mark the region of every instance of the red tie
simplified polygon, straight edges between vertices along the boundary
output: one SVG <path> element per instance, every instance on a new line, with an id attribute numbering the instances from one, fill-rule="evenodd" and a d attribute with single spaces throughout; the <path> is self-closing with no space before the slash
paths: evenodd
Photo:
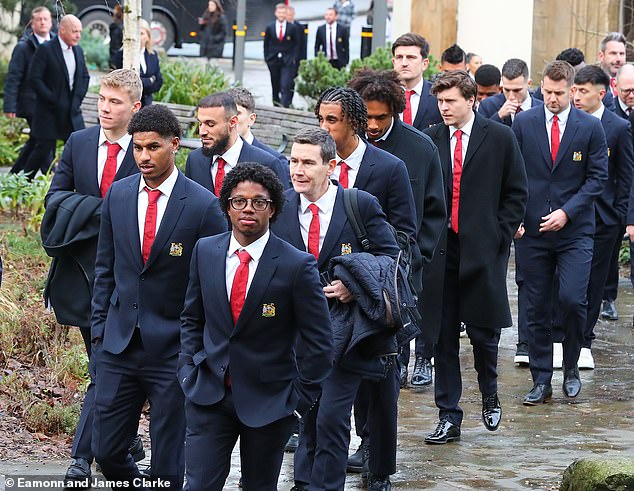
<path id="1" fill-rule="evenodd" d="M 411 99 L 412 93 L 415 91 L 411 90 L 405 90 L 406 104 L 405 109 L 403 112 L 403 122 L 410 125 L 412 124 L 412 116 Z"/>
<path id="2" fill-rule="evenodd" d="M 115 177 L 117 169 L 117 156 L 121 148 L 119 144 L 106 141 L 105 143 L 107 147 L 107 155 L 100 185 L 100 189 L 101 197 L 104 198 Z"/>
<path id="3" fill-rule="evenodd" d="M 144 188 L 148 195 L 148 204 L 145 217 L 144 230 L 142 245 L 142 255 L 144 264 L 146 263 L 149 257 L 150 253 L 156 233 L 157 207 L 157 202 L 161 194 L 161 190 L 151 190 L 147 187 Z"/>
<path id="4" fill-rule="evenodd" d="M 214 194 L 219 198 L 220 194 L 225 175 L 225 166 L 226 162 L 223 158 L 219 156 L 216 160 L 217 166 L 217 171 L 215 179 L 214 188 Z"/>
<path id="5" fill-rule="evenodd" d="M 347 189 L 349 186 L 348 171 L 350 167 L 343 161 L 340 161 L 339 166 L 340 164 L 340 169 L 339 182 L 343 187 Z"/>
<path id="6" fill-rule="evenodd" d="M 551 148 L 552 164 L 554 165 L 555 163 L 560 143 L 560 130 L 558 122 L 558 118 L 556 114 L 553 118 L 551 129 Z"/>
<path id="7" fill-rule="evenodd" d="M 280 24 L 279 33 L 278 38 L 280 42 L 283 40 L 283 24 Z"/>
<path id="8" fill-rule="evenodd" d="M 452 198 L 451 227 L 454 232 L 458 234 L 459 216 L 460 188 L 462 169 L 462 142 L 461 137 L 463 132 L 460 130 L 456 130 L 454 134 L 456 138 L 456 143 L 454 151 L 453 168 Z"/>
<path id="9" fill-rule="evenodd" d="M 518 106 L 517 110 L 516 108 L 516 113 L 514 114 L 517 114 L 522 111 L 522 110 L 521 106 Z"/>
<path id="10" fill-rule="evenodd" d="M 616 97 L 618 96 L 618 92 L 616 79 L 615 77 L 611 77 L 610 81 L 610 85 L 612 92 L 613 96 Z"/>
<path id="11" fill-rule="evenodd" d="M 239 267 L 236 270 L 231 289 L 230 298 L 230 305 L 234 324 L 236 324 L 244 304 L 246 295 L 248 278 L 249 276 L 249 263 L 252 258 L 246 250 L 236 251 L 240 261 Z"/>
<path id="12" fill-rule="evenodd" d="M 332 35 L 332 26 L 330 26 L 329 29 L 330 37 L 329 35 L 330 51 L 330 60 L 334 60 L 334 47 Z"/>
<path id="13" fill-rule="evenodd" d="M 310 224 L 308 236 L 308 252 L 314 255 L 317 260 L 319 257 L 319 244 L 320 230 L 319 213 L 319 209 L 316 204 L 312 203 L 308 207 L 312 214 L 312 218 Z"/>

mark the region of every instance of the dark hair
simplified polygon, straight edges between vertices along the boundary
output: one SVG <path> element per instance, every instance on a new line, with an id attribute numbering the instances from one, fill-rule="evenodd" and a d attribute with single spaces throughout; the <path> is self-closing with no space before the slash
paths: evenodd
<path id="1" fill-rule="evenodd" d="M 282 183 L 276 174 L 269 168 L 254 162 L 240 162 L 231 171 L 227 173 L 223 181 L 219 197 L 219 203 L 224 214 L 228 216 L 229 199 L 234 188 L 242 182 L 249 181 L 262 185 L 269 193 L 272 204 L 275 211 L 271 217 L 270 222 L 274 221 L 281 211 L 284 203 L 284 191 Z"/>
<path id="2" fill-rule="evenodd" d="M 465 99 L 475 98 L 477 94 L 477 87 L 475 82 L 471 78 L 467 72 L 462 70 L 457 70 L 455 71 L 449 71 L 444 73 L 440 73 L 434 82 L 431 89 L 431 93 L 435 96 L 440 92 L 456 87 L 457 87 Z"/>
<path id="3" fill-rule="evenodd" d="M 511 58 L 505 62 L 502 68 L 501 75 L 507 79 L 512 80 L 522 76 L 526 81 L 529 76 L 529 70 L 527 64 L 523 60 L 516 58 Z"/>
<path id="4" fill-rule="evenodd" d="M 293 139 L 293 143 L 316 145 L 320 147 L 320 153 L 323 163 L 326 164 L 336 157 L 336 145 L 333 139 L 326 130 L 316 127 L 310 127 L 300 130 Z"/>
<path id="5" fill-rule="evenodd" d="M 574 80 L 574 84 L 585 84 L 589 83 L 593 85 L 602 85 L 607 91 L 610 85 L 610 78 L 599 66 L 593 65 L 587 65 L 579 70 L 576 74 Z"/>
<path id="6" fill-rule="evenodd" d="M 396 117 L 405 110 L 405 102 L 404 91 L 396 72 L 392 70 L 378 71 L 367 69 L 362 69 L 356 73 L 355 77 L 348 82 L 348 86 L 357 91 L 364 101 L 378 101 L 386 103 L 390 108 L 391 114 Z"/>
<path id="7" fill-rule="evenodd" d="M 565 61 L 569 63 L 574 67 L 584 62 L 585 62 L 585 58 L 584 54 L 580 49 L 576 48 L 567 48 L 559 53 L 555 59 L 558 60 Z"/>
<path id="8" fill-rule="evenodd" d="M 574 82 L 575 72 L 573 67 L 568 62 L 559 60 L 555 60 L 547 64 L 542 74 L 543 78 L 547 77 L 555 82 L 563 80 L 566 80 L 568 86 L 572 86 Z"/>
<path id="9" fill-rule="evenodd" d="M 182 133 L 180 124 L 178 120 L 171 110 L 166 107 L 159 104 L 153 104 L 144 107 L 134 114 L 128 126 L 128 133 L 132 135 L 141 132 L 156 132 L 163 138 L 171 138 L 176 137 L 180 138 Z"/>
<path id="10" fill-rule="evenodd" d="M 476 71 L 474 75 L 475 80 L 477 84 L 483 86 L 487 86 L 500 85 L 501 75 L 500 70 L 496 66 L 489 64 L 482 64 Z"/>
<path id="11" fill-rule="evenodd" d="M 360 95 L 355 90 L 345 87 L 333 87 L 323 91 L 318 100 L 315 107 L 315 114 L 319 119 L 319 111 L 322 103 L 328 103 L 339 104 L 341 107 L 342 115 L 348 122 L 356 133 L 364 133 L 367 128 L 367 109 Z"/>
<path id="12" fill-rule="evenodd" d="M 622 33 L 618 32 L 609 32 L 606 36 L 600 43 L 600 51 L 605 52 L 608 42 L 614 41 L 618 43 L 622 43 L 625 46 L 627 46 L 627 42 L 626 38 Z"/>
<path id="13" fill-rule="evenodd" d="M 227 92 L 233 99 L 236 105 L 242 106 L 250 113 L 255 113 L 255 101 L 253 95 L 246 88 L 240 87 L 236 87 L 228 90 Z"/>
<path id="14" fill-rule="evenodd" d="M 237 114 L 237 107 L 233 96 L 226 92 L 217 92 L 201 99 L 198 104 L 197 108 L 208 108 L 223 107 L 225 112 L 225 120 L 229 120 L 233 115 Z"/>
<path id="15" fill-rule="evenodd" d="M 466 62 L 469 64 L 473 57 L 479 56 L 478 54 L 471 52 L 470 52 L 466 54 Z"/>
<path id="16" fill-rule="evenodd" d="M 415 46 L 420 48 L 421 55 L 423 59 L 428 58 L 430 49 L 430 45 L 424 37 L 416 33 L 411 32 L 402 35 L 397 38 L 392 45 L 391 51 L 394 56 L 395 52 L 395 48 L 403 46 Z"/>
<path id="17" fill-rule="evenodd" d="M 446 62 L 452 64 L 466 63 L 466 53 L 457 44 L 453 44 L 442 52 L 441 59 L 441 63 Z"/>

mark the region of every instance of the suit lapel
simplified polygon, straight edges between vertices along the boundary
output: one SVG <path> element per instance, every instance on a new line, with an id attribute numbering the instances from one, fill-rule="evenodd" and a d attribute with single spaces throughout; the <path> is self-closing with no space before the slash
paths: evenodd
<path id="1" fill-rule="evenodd" d="M 94 162 L 94 165 L 91 170 L 90 175 L 87 173 L 86 178 L 89 179 L 89 183 L 93 196 L 101 196 L 101 193 L 98 178 L 98 159 L 99 141 L 100 127 L 96 125 L 95 129 L 89 138 L 87 138 L 85 144 L 86 154 L 81 156 L 82 161 L 89 162 Z"/>
<path id="2" fill-rule="evenodd" d="M 423 85 L 419 99 L 419 101 L 415 119 L 412 123 L 412 126 L 418 128 L 420 124 L 424 117 L 425 110 L 426 108 L 423 102 L 429 93 L 429 84 L 425 81 L 423 81 Z"/>
<path id="3" fill-rule="evenodd" d="M 374 156 L 375 150 L 372 145 L 372 144 L 366 141 L 366 149 L 363 156 L 355 181 L 354 187 L 360 189 L 366 189 L 371 177 L 373 172 L 374 162 Z"/>
<path id="4" fill-rule="evenodd" d="M 336 248 L 347 219 L 345 208 L 343 204 L 343 187 L 338 186 L 337 193 L 330 222 L 320 252 L 318 263 L 318 268 L 321 269 L 329 258 L 340 255 L 340 251 L 335 249 Z M 329 253 L 335 251 L 331 254 Z"/>
<path id="5" fill-rule="evenodd" d="M 55 40 L 52 44 L 53 44 L 53 50 L 58 59 L 59 62 L 66 81 L 66 86 L 69 87 L 69 75 L 64 58 L 59 40 Z"/>
<path id="6" fill-rule="evenodd" d="M 538 141 L 540 149 L 542 153 L 545 165 L 547 165 L 549 169 L 552 169 L 552 159 L 546 126 L 545 110 L 541 109 L 540 110 L 536 110 L 533 116 L 533 126 L 537 141 Z"/>
<path id="7" fill-rule="evenodd" d="M 125 211 L 127 215 L 127 222 L 128 234 L 130 241 L 130 246 L 140 270 L 143 266 L 141 247 L 141 239 L 139 234 L 138 215 L 138 191 L 141 177 L 140 173 L 135 180 L 134 178 L 129 185 L 129 191 L 126 196 Z"/>
<path id="8" fill-rule="evenodd" d="M 463 167 L 467 165 L 483 141 L 485 136 L 486 136 L 488 123 L 476 114 L 472 128 L 472 133 L 469 137 L 469 140 L 464 162 Z"/>
<path id="9" fill-rule="evenodd" d="M 555 169 L 568 153 L 569 148 L 578 128 L 579 119 L 575 109 L 571 107 L 565 129 L 561 140 L 553 170 Z"/>
<path id="10" fill-rule="evenodd" d="M 133 174 L 136 167 L 136 163 L 133 156 L 133 144 L 132 140 L 131 140 L 122 162 L 115 176 L 115 180 L 118 180 Z"/>
<path id="11" fill-rule="evenodd" d="M 234 326 L 227 292 L 226 277 L 226 260 L 231 234 L 227 233 L 224 239 L 219 241 L 216 248 L 211 257 L 211 262 L 210 275 L 215 276 L 211 281 L 213 286 L 214 296 L 214 311 L 220 318 L 219 325 L 229 327 L 228 334 L 234 331 Z"/>
<path id="12" fill-rule="evenodd" d="M 301 233 L 301 229 L 299 219 L 299 215 L 300 197 L 299 193 L 293 193 L 292 197 L 287 202 L 285 205 L 291 211 L 288 214 L 288 230 L 290 230 L 292 235 L 291 240 L 291 244 L 298 249 L 303 251 L 307 251 L 307 244 L 304 243 Z"/>

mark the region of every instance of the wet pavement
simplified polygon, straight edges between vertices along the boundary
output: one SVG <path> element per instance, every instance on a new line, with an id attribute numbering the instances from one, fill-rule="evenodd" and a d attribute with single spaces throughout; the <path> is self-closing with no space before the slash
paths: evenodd
<path id="1" fill-rule="evenodd" d="M 634 330 L 632 326 L 634 296 L 630 282 L 622 279 L 617 305 L 621 320 L 613 322 L 599 322 L 595 330 L 597 337 L 593 348 L 596 370 L 581 372 L 583 387 L 580 395 L 572 401 L 565 398 L 561 392 L 562 372 L 556 369 L 553 381 L 554 397 L 551 403 L 535 407 L 523 407 L 522 399 L 532 386 L 529 369 L 514 367 L 516 328 L 504 329 L 501 339 L 499 358 L 499 393 L 503 409 L 503 420 L 498 432 L 487 432 L 480 421 L 480 398 L 468 339 L 462 339 L 463 395 L 461 405 L 465 413 L 460 442 L 437 446 L 424 445 L 424 437 L 435 428 L 437 415 L 431 386 L 421 390 L 402 390 L 399 403 L 399 436 L 396 474 L 392 478 L 393 488 L 407 490 L 548 490 L 557 489 L 565 468 L 576 459 L 594 457 L 604 458 L 634 456 Z M 0 474 L 63 475 L 68 461 L 26 462 L 0 462 Z M 278 489 L 289 490 L 292 486 L 292 454 L 286 454 Z M 233 456 L 233 467 L 225 489 L 236 489 L 239 476 L 239 456 L 236 449 Z M 346 489 L 364 489 L 359 474 L 347 477 Z M 507 280 L 514 310 L 516 292 L 511 271 Z M 352 448 L 360 441 L 353 435 Z M 4 484 L 0 478 L 0 491 Z"/>

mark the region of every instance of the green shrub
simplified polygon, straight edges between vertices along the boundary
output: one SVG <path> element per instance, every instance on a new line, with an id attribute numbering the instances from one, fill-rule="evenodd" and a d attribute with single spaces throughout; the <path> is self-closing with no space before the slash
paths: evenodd
<path id="1" fill-rule="evenodd" d="M 0 166 L 12 166 L 17 158 L 20 149 L 27 137 L 22 131 L 27 125 L 26 120 L 19 118 L 12 118 L 0 117 Z"/>
<path id="2" fill-rule="evenodd" d="M 164 102 L 195 106 L 201 98 L 212 93 L 227 89 L 229 85 L 223 73 L 220 68 L 181 59 L 177 61 L 161 61 L 161 71 L 163 79 L 163 85 L 161 89 L 154 97 L 154 102 Z"/>
<path id="3" fill-rule="evenodd" d="M 7 75 L 8 71 L 8 67 L 9 63 L 7 59 L 0 58 L 0 81 L 2 89 L 3 92 Z"/>
<path id="4" fill-rule="evenodd" d="M 388 46 L 384 48 L 379 48 L 368 57 L 361 59 L 356 59 L 351 62 L 349 70 L 352 75 L 362 68 L 367 68 L 375 70 L 389 70 L 393 68 L 392 63 L 391 45 L 388 44 Z"/>
<path id="5" fill-rule="evenodd" d="M 52 174 L 40 175 L 30 181 L 22 171 L 16 174 L 6 174 L 0 175 L 0 209 L 11 211 L 16 219 L 21 220 L 24 231 L 30 229 L 38 231 L 44 212 L 44 199 L 50 185 L 52 178 Z"/>
<path id="6" fill-rule="evenodd" d="M 81 37 L 80 44 L 84 52 L 86 63 L 89 69 L 94 70 L 107 71 L 109 68 L 109 45 L 104 43 L 104 39 L 102 37 L 87 35 Z"/>

